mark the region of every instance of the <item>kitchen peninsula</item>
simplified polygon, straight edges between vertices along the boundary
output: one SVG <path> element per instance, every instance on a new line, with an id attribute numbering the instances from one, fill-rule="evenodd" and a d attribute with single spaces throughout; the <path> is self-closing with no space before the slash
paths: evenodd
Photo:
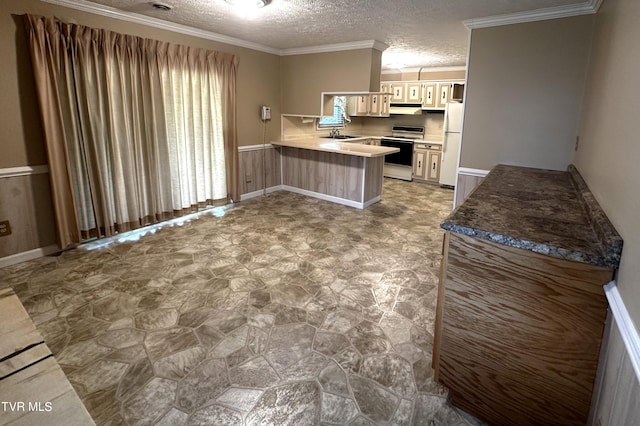
<path id="1" fill-rule="evenodd" d="M 567 172 L 500 165 L 494 168 L 474 191 L 441 225 L 446 231 L 436 316 L 433 365 L 436 379 L 449 388 L 452 403 L 490 424 L 547 425 L 587 424 L 607 308 L 603 286 L 612 280 L 621 258 L 622 240 L 600 207 L 575 167 L 570 166 Z"/>
<path id="2" fill-rule="evenodd" d="M 340 139 L 311 137 L 296 139 L 288 139 L 272 142 L 280 150 L 282 173 L 282 189 L 362 209 L 381 200 L 382 192 L 384 155 L 400 152 L 398 148 L 383 147 L 367 144 L 370 139 L 366 137 L 349 139 L 348 143 Z"/>

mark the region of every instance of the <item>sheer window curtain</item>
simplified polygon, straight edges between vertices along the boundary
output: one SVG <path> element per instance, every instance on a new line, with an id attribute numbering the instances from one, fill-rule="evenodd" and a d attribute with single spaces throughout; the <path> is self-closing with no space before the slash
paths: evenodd
<path id="1" fill-rule="evenodd" d="M 232 55 L 115 33 L 31 15 L 25 16 L 49 161 L 53 197 L 60 242 L 63 248 L 77 244 L 83 239 L 110 235 L 193 211 L 206 205 L 221 204 L 238 198 L 238 165 L 236 131 L 235 97 L 237 58 Z"/>

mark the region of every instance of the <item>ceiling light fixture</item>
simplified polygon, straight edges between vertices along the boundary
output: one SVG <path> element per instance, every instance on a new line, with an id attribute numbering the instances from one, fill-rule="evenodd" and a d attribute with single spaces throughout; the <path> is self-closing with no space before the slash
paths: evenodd
<path id="1" fill-rule="evenodd" d="M 164 11 L 170 11 L 172 8 L 172 6 L 164 3 L 154 2 L 155 3 L 151 3 L 151 6 L 156 9 Z"/>
<path id="2" fill-rule="evenodd" d="M 269 4 L 272 0 L 224 0 L 229 4 L 239 9 L 256 9 L 261 8 Z"/>

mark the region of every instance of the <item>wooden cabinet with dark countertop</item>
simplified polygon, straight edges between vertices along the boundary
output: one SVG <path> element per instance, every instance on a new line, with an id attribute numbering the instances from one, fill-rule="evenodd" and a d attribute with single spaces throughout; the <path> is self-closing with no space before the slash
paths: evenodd
<path id="1" fill-rule="evenodd" d="M 474 192 L 441 225 L 446 231 L 436 318 L 433 364 L 437 380 L 449 388 L 452 402 L 479 418 L 496 425 L 585 424 L 588 418 L 607 306 L 602 286 L 611 280 L 620 259 L 622 240 L 595 201 L 576 169 L 572 166 L 565 172 L 500 165 L 494 168 Z"/>

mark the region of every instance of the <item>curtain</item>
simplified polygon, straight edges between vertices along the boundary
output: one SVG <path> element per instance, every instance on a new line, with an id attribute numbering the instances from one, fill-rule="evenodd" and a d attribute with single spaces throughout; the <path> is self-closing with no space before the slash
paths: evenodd
<path id="1" fill-rule="evenodd" d="M 237 58 L 232 55 L 142 38 L 31 15 L 25 15 L 34 72 L 49 161 L 52 190 L 60 243 L 63 248 L 76 244 L 85 238 L 107 236 L 190 212 L 207 205 L 218 204 L 237 199 L 239 190 L 235 105 Z"/>

